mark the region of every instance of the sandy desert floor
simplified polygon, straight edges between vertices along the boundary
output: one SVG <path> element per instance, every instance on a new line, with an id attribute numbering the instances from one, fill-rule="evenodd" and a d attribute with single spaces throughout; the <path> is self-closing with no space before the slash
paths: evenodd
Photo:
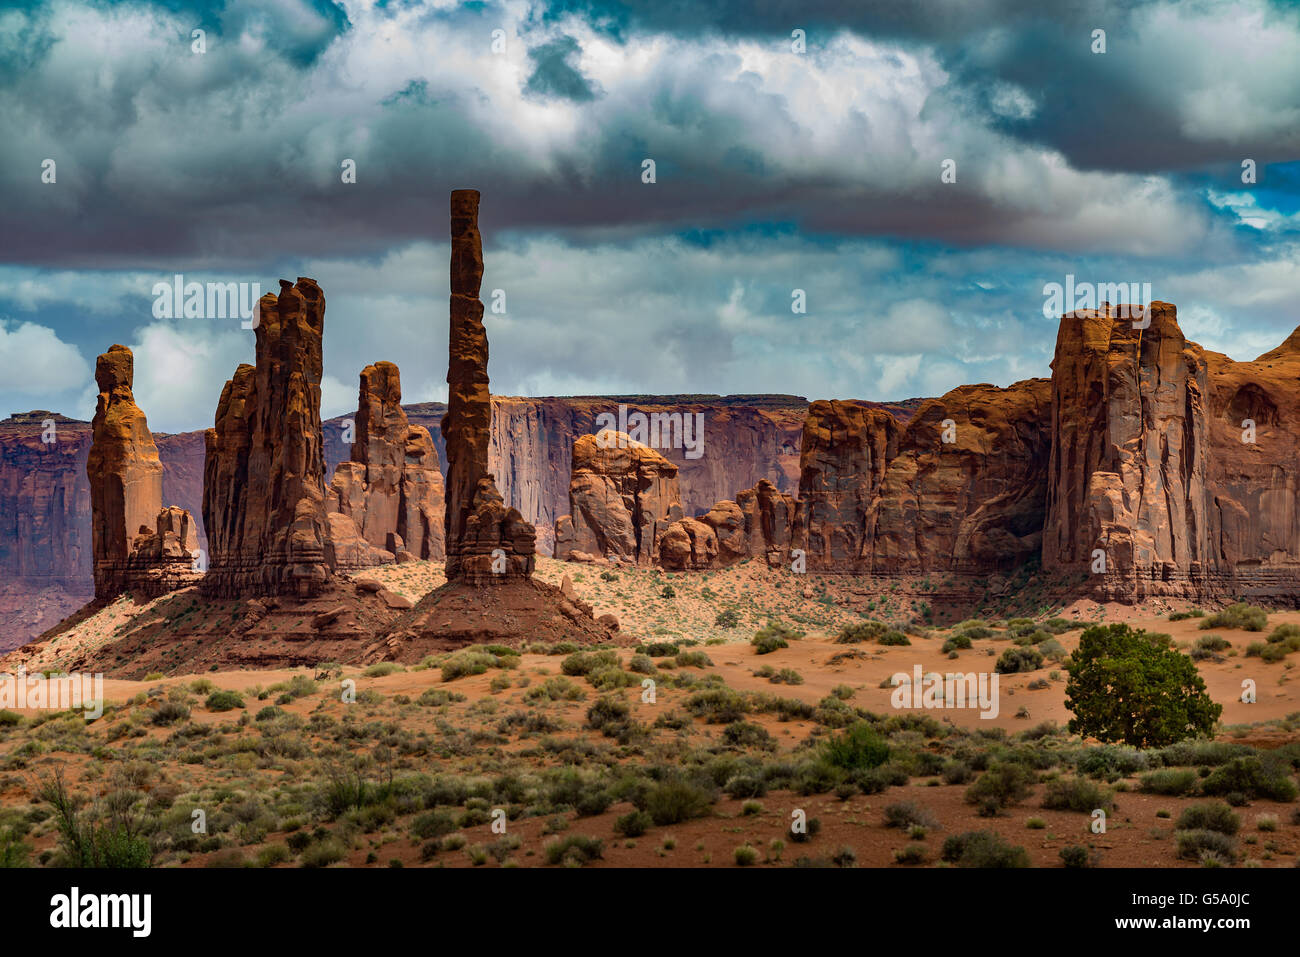
<path id="1" fill-rule="evenodd" d="M 1063 848 L 1098 866 L 1296 866 L 1300 849 L 1295 770 L 1300 764 L 1300 701 L 1292 684 L 1300 652 L 1268 664 L 1245 650 L 1281 624 L 1300 624 L 1298 612 L 1272 612 L 1264 632 L 1202 627 L 1203 617 L 1169 621 L 1167 608 L 1043 607 L 1041 620 L 909 629 L 908 646 L 836 642 L 846 624 L 921 618 L 924 598 L 869 595 L 845 579 L 790 582 L 752 565 L 700 577 L 586 567 L 543 561 L 538 575 L 555 583 L 566 573 L 598 613 L 613 613 L 641 645 L 601 651 L 561 647 L 491 648 L 435 656 L 416 666 L 338 666 L 107 679 L 105 715 L 91 722 L 72 712 L 0 710 L 0 855 L 49 865 L 62 861 L 61 824 L 46 791 L 59 775 L 82 806 L 78 826 L 123 827 L 146 845 L 154 866 L 913 866 L 986 865 L 1023 851 L 1032 866 L 1061 867 Z M 1228 643 L 1196 664 L 1212 698 L 1225 708 L 1214 740 L 1144 752 L 1082 740 L 1066 732 L 1064 657 L 1076 647 L 1084 622 L 1123 620 L 1169 637 L 1186 652 L 1209 633 Z M 897 672 L 990 672 L 1017 632 L 1030 632 L 1046 659 L 1034 670 L 1000 676 L 999 714 L 987 720 L 975 709 L 897 709 L 888 679 Z M 28 666 L 57 668 L 62 654 L 111 637 L 139 611 L 123 601 L 70 629 Z M 845 765 L 829 758 L 828 744 L 865 722 L 889 753 L 878 766 Z M 415 599 L 442 581 L 440 567 L 420 562 L 378 571 L 388 588 Z M 748 639 L 771 619 L 803 634 L 761 656 Z M 959 835 L 993 831 L 1006 847 L 962 858 Z M 1189 807 L 1207 805 L 1225 836 L 1207 838 Z M 962 631 L 974 634 L 969 648 L 945 652 L 944 643 Z M 1257 703 L 1240 702 L 1245 678 L 1257 686 Z M 1091 830 L 1095 808 L 1107 810 L 1105 834 Z M 811 836 L 789 830 L 799 816 L 815 822 Z M 730 608 L 739 621 L 730 628 L 717 619 Z"/>

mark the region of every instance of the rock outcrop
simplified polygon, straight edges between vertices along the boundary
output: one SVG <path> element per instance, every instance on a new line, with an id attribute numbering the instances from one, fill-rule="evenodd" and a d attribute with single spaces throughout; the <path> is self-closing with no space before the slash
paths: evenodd
<path id="1" fill-rule="evenodd" d="M 145 417 L 133 397 L 133 355 L 125 346 L 115 345 L 97 358 L 96 379 L 99 390 L 86 468 L 91 500 L 95 596 L 106 600 L 128 591 L 153 597 L 194 582 L 199 576 L 193 567 L 197 552 L 197 540 L 189 514 L 180 508 L 162 508 L 162 465 Z"/>
<path id="2" fill-rule="evenodd" d="M 279 297 L 269 294 L 260 299 L 256 339 L 256 366 L 240 365 L 221 393 L 214 428 L 207 431 L 203 515 L 209 543 L 209 568 L 201 586 L 208 596 L 227 598 L 266 595 L 314 596 L 325 588 L 333 576 L 327 562 L 330 528 L 326 510 L 320 412 L 320 390 L 325 297 L 314 280 L 301 277 L 295 285 L 282 280 Z"/>
<path id="3" fill-rule="evenodd" d="M 982 576 L 1009 571 L 1039 556 L 1045 512 L 1046 478 L 1050 444 L 1049 420 L 1051 385 L 1047 379 L 1030 379 L 1002 388 L 986 384 L 961 386 L 937 399 L 927 401 L 902 431 L 866 517 L 864 571 L 877 576 L 926 574 L 939 571 Z"/>
<path id="4" fill-rule="evenodd" d="M 488 342 L 483 323 L 483 303 L 478 299 L 483 271 L 481 240 L 477 223 L 479 196 L 476 190 L 455 190 L 451 196 L 451 238 L 448 409 L 440 427 L 446 443 L 448 463 L 445 499 L 446 574 L 449 581 L 464 581 L 474 585 L 497 584 L 531 577 L 535 561 L 535 528 L 524 520 L 518 509 L 506 507 L 488 467 L 488 447 L 491 435 L 491 407 L 488 373 Z"/>
<path id="5" fill-rule="evenodd" d="M 1203 350 L 1183 337 L 1173 304 L 1156 301 L 1146 308 L 1118 307 L 1079 311 L 1063 317 L 1052 367 L 1052 444 L 1042 556 L 1045 569 L 1090 580 L 1093 590 L 1107 598 L 1130 600 L 1156 594 L 1195 594 L 1214 564 L 1209 517 L 1207 410 L 1209 383 Z"/>
<path id="6" fill-rule="evenodd" d="M 556 524 L 556 557 L 563 560 L 590 560 L 594 558 L 614 558 L 637 564 L 654 564 L 658 558 L 657 540 L 668 525 L 683 518 L 676 467 L 655 450 L 630 439 L 625 433 L 604 429 L 597 434 L 581 436 L 575 444 L 572 457 L 573 471 L 569 492 L 570 514 L 559 518 Z"/>
<path id="7" fill-rule="evenodd" d="M 349 570 L 401 560 L 440 560 L 445 557 L 442 477 L 436 451 L 427 428 L 409 423 L 401 404 L 400 370 L 391 362 L 379 362 L 366 367 L 360 375 L 359 401 L 351 460 L 336 467 L 327 494 L 334 568 Z"/>
<path id="8" fill-rule="evenodd" d="M 671 524 L 665 529 L 658 542 L 659 560 L 663 567 L 674 570 L 699 570 L 724 567 L 750 559 L 760 559 L 772 566 L 788 562 L 796 515 L 796 500 L 777 489 L 771 482 L 762 479 L 756 487 L 738 492 L 735 501 L 721 500 L 698 518 L 684 518 Z"/>

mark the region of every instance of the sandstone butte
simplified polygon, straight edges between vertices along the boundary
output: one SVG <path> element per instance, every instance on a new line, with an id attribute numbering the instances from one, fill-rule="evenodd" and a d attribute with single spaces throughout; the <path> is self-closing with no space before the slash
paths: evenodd
<path id="1" fill-rule="evenodd" d="M 699 515 L 669 522 L 652 543 L 640 538 L 628 549 L 629 516 L 637 516 L 637 496 L 615 493 L 644 485 L 639 458 L 610 459 L 597 470 L 575 449 L 568 534 L 596 549 L 569 551 L 571 559 L 654 561 L 669 569 L 706 569 L 762 557 L 769 565 L 880 578 L 944 573 L 950 597 L 970 596 L 986 588 L 989 580 L 1039 561 L 1063 595 L 1132 602 L 1155 596 L 1207 599 L 1246 596 L 1287 603 L 1300 600 L 1300 450 L 1292 428 L 1300 418 L 1300 330 L 1253 362 L 1237 362 L 1185 340 L 1173 304 L 1154 302 L 1146 309 L 1116 306 L 1062 317 L 1050 379 L 1029 379 L 1004 388 L 985 384 L 962 386 L 926 402 L 902 426 L 892 415 L 851 402 L 819 401 L 810 405 L 802 432 L 798 499 L 761 482 Z"/>
<path id="2" fill-rule="evenodd" d="M 279 297 L 269 293 L 259 301 L 254 366 L 241 364 L 222 390 L 213 427 L 207 431 L 202 513 L 209 546 L 208 569 L 200 584 L 205 595 L 217 598 L 287 595 L 310 597 L 323 592 L 331 581 L 329 524 L 325 503 L 320 408 L 325 297 L 314 279 L 300 278 L 296 284 L 281 280 Z"/>
<path id="3" fill-rule="evenodd" d="M 199 576 L 193 567 L 198 554 L 194 525 L 187 510 L 162 505 L 162 464 L 145 416 L 133 398 L 133 355 L 127 347 L 114 345 L 97 359 L 95 378 L 99 389 L 86 470 L 90 490 L 95 598 L 107 601 L 130 591 L 150 598 L 193 583 Z"/>
<path id="4" fill-rule="evenodd" d="M 365 367 L 361 372 L 358 405 L 350 460 L 337 465 L 327 491 L 327 507 L 335 569 L 352 570 L 397 561 L 440 560 L 445 557 L 443 479 L 436 450 L 427 428 L 410 424 L 401 404 L 400 371 L 394 363 L 381 361 Z"/>

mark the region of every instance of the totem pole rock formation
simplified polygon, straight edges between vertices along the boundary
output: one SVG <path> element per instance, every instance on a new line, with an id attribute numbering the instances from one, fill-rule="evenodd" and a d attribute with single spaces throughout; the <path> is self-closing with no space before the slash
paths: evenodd
<path id="1" fill-rule="evenodd" d="M 556 558 L 582 560 L 614 557 L 637 564 L 652 564 L 658 560 L 658 539 L 668 525 L 683 518 L 677 475 L 679 469 L 658 452 L 613 429 L 582 436 L 575 442 L 572 456 L 573 470 L 569 493 L 570 515 L 558 518 L 556 525 Z"/>
<path id="2" fill-rule="evenodd" d="M 255 366 L 241 364 L 222 390 L 213 429 L 207 430 L 203 511 L 210 552 L 208 570 L 201 585 L 206 595 L 224 598 L 281 595 L 314 596 L 331 582 L 329 523 L 326 511 L 320 411 L 325 296 L 314 280 L 301 277 L 295 285 L 282 280 L 279 296 L 268 294 L 259 301 Z"/>
<path id="3" fill-rule="evenodd" d="M 192 583 L 200 577 L 193 569 L 197 538 L 191 517 L 181 508 L 162 508 L 162 464 L 145 416 L 133 399 L 133 355 L 127 347 L 114 345 L 97 359 L 96 376 L 99 392 L 86 468 L 91 497 L 95 597 L 108 600 L 128 590 L 152 597 Z"/>
<path id="4" fill-rule="evenodd" d="M 402 406 L 399 368 L 391 362 L 378 362 L 362 370 L 351 460 L 337 466 L 326 494 L 336 569 L 344 570 L 397 561 L 445 558 L 443 480 L 435 447 L 427 429 L 409 424 Z"/>
<path id="5" fill-rule="evenodd" d="M 380 649 L 385 658 L 416 662 L 428 653 L 484 642 L 503 643 L 516 647 L 532 641 L 631 642 L 617 634 L 618 624 L 611 614 L 593 618 L 593 609 L 571 592 L 533 578 L 535 530 L 515 508 L 506 508 L 487 467 L 492 410 L 487 369 L 488 343 L 478 294 L 483 270 L 481 242 L 477 227 L 478 191 L 458 190 L 451 192 L 451 286 L 449 336 L 448 409 L 441 426 L 448 462 L 445 517 L 446 584 L 425 595 L 387 634 Z"/>
<path id="6" fill-rule="evenodd" d="M 535 561 L 535 530 L 516 509 L 506 507 L 488 468 L 488 447 L 491 435 L 491 405 L 488 374 L 488 342 L 483 323 L 484 308 L 479 296 L 483 270 L 481 238 L 477 225 L 479 194 L 476 190 L 454 190 L 451 195 L 450 325 L 449 329 L 448 410 L 441 423 L 448 463 L 445 518 L 446 574 L 449 581 L 465 581 L 475 585 L 498 584 L 531 576 Z"/>

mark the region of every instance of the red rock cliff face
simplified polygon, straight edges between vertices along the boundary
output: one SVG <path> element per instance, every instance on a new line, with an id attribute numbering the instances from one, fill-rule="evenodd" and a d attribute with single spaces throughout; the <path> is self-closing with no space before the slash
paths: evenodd
<path id="1" fill-rule="evenodd" d="M 1207 425 L 1210 452 L 1208 474 L 1211 557 L 1220 577 L 1230 579 L 1233 594 L 1266 597 L 1300 594 L 1300 443 L 1295 437 L 1300 426 L 1300 328 L 1280 346 L 1250 362 L 1236 362 L 1218 353 L 1204 352 L 1210 384 Z"/>
<path id="2" fill-rule="evenodd" d="M 1039 555 L 1045 510 L 1051 386 L 1047 379 L 1033 379 L 1002 388 L 984 384 L 958 387 L 940 398 L 926 402 L 903 430 L 867 516 L 867 570 L 876 575 L 915 574 L 942 571 L 980 574 L 1011 569 Z"/>
<path id="3" fill-rule="evenodd" d="M 259 302 L 260 320 L 256 329 L 256 366 L 241 365 L 221 393 L 215 427 L 207 432 L 203 514 L 209 542 L 209 568 L 203 582 L 204 592 L 217 598 L 283 594 L 314 595 L 323 590 L 332 577 L 325 560 L 330 538 L 325 499 L 320 409 L 321 351 L 326 299 L 314 280 L 300 278 L 296 285 L 282 280 L 279 297 L 268 294 Z"/>
<path id="4" fill-rule="evenodd" d="M 1104 596 L 1125 600 L 1156 594 L 1193 594 L 1218 566 L 1212 551 L 1207 479 L 1209 452 L 1206 415 L 1209 387 L 1205 359 L 1200 347 L 1188 342 L 1177 325 L 1174 305 L 1155 301 L 1136 322 L 1132 306 L 1075 312 L 1062 319 L 1053 366 L 1052 447 L 1042 559 L 1046 570 L 1087 576 L 1091 586 Z"/>
<path id="5" fill-rule="evenodd" d="M 858 571 L 864 564 L 867 539 L 866 516 L 890 460 L 897 454 L 900 426 L 890 413 L 849 402 L 821 400 L 810 405 L 803 431 L 799 504 L 794 539 L 805 550 L 808 571 Z"/>

